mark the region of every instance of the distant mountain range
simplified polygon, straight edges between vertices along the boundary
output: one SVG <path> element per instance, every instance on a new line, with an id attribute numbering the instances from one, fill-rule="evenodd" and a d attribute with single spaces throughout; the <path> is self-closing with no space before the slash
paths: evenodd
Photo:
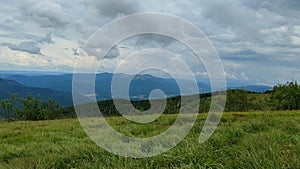
<path id="1" fill-rule="evenodd" d="M 40 100 L 45 101 L 51 99 L 55 100 L 56 101 L 62 106 L 68 106 L 72 105 L 72 94 L 68 92 L 56 91 L 51 89 L 34 87 L 28 87 L 21 84 L 17 82 L 12 80 L 4 79 L 0 78 L 0 100 L 7 98 L 9 98 L 11 94 L 19 94 L 17 95 L 21 98 L 27 97 L 25 96 L 30 93 L 33 97 L 34 96 L 40 95 Z"/>
<path id="2" fill-rule="evenodd" d="M 129 91 L 131 98 L 144 99 L 149 97 L 149 93 L 154 89 L 160 89 L 165 92 L 168 97 L 180 95 L 180 91 L 175 79 L 169 78 L 162 78 L 154 76 L 147 74 L 135 76 L 131 82 Z M 71 93 L 72 91 L 72 82 L 73 74 L 64 74 L 60 75 L 45 75 L 37 76 L 19 75 L 15 75 L 4 77 L 7 79 L 13 80 L 27 86 L 52 89 L 58 91 L 68 92 Z M 102 73 L 96 75 L 95 84 L 95 91 L 97 96 L 99 96 L 98 100 L 111 99 L 111 82 L 113 77 L 121 80 L 127 80 L 133 77 L 126 74 L 120 74 Z M 199 89 L 198 93 L 205 93 L 210 92 L 210 87 L 202 82 L 198 82 Z M 186 88 L 188 88 L 193 84 L 189 81 L 181 80 Z M 86 74 L 81 75 L 77 75 L 85 79 Z M 90 93 L 79 93 L 82 94 L 92 94 Z M 82 83 L 85 83 L 85 80 L 82 80 Z M 196 94 L 194 93 L 185 93 L 188 94 Z"/>
<path id="3" fill-rule="evenodd" d="M 67 74 L 55 73 L 53 76 L 47 73 L 33 73 L 27 72 L 23 73 L 17 72 L 8 72 L 0 71 L 0 93 L 0 98 L 7 98 L 12 93 L 19 93 L 20 97 L 30 93 L 33 95 L 40 94 L 42 100 L 47 98 L 55 100 L 62 105 L 72 105 L 72 84 L 73 74 Z M 182 95 L 186 95 L 211 92 L 210 84 L 202 82 L 197 82 L 198 86 L 198 91 L 187 90 L 185 93 L 180 93 L 180 90 L 174 78 L 166 78 L 158 77 L 147 74 L 142 74 L 134 76 L 134 77 L 130 84 L 129 91 L 130 100 L 135 100 L 148 99 L 152 90 L 159 89 L 163 91 L 167 97 Z M 106 100 L 112 98 L 111 89 L 111 82 L 113 77 L 120 80 L 120 90 L 122 90 L 122 81 L 131 79 L 132 75 L 124 74 L 100 73 L 96 75 L 95 82 L 95 90 L 90 92 L 83 91 L 75 94 L 85 97 L 96 97 L 97 100 Z M 228 87 L 231 89 L 242 89 L 254 92 L 258 92 L 262 93 L 273 88 L 268 86 L 256 85 L 243 85 L 245 86 L 233 87 Z M 191 81 L 180 79 L 180 80 L 186 89 L 191 89 L 193 84 Z M 85 80 L 88 74 L 76 74 L 82 78 L 81 85 L 88 85 L 86 80 Z M 125 98 L 121 94 L 117 98 Z"/>
<path id="4" fill-rule="evenodd" d="M 245 85 L 247 86 L 235 87 L 229 87 L 229 89 L 240 89 L 247 90 L 247 91 L 259 93 L 263 93 L 269 90 L 272 90 L 272 87 L 268 86 L 260 85 Z"/>

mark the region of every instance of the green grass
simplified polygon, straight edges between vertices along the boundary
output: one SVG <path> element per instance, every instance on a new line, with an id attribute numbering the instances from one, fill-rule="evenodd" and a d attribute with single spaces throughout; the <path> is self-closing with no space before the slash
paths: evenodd
<path id="1" fill-rule="evenodd" d="M 99 147 L 86 136 L 77 119 L 68 119 L 60 120 L 27 122 L 21 121 L 9 123 L 0 121 L 0 168 L 76 168 L 246 168 L 300 168 L 300 111 L 289 111 L 287 112 L 262 112 L 240 113 L 225 113 L 218 128 L 211 138 L 203 144 L 198 144 L 198 138 L 207 114 L 200 114 L 197 119 L 196 123 L 189 134 L 182 142 L 172 149 L 165 153 L 154 157 L 139 159 L 121 157 L 112 154 Z M 120 132 L 132 137 L 143 137 L 152 136 L 164 131 L 174 122 L 176 115 L 164 115 L 150 124 L 143 125 L 130 122 L 123 118 L 117 117 L 106 118 L 113 127 Z"/>

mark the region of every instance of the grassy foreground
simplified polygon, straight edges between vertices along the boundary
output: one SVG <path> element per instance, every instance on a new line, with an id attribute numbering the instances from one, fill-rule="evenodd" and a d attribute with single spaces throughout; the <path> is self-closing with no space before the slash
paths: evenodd
<path id="1" fill-rule="evenodd" d="M 93 168 L 248 168 L 300 168 L 300 111 L 291 111 L 287 112 L 262 112 L 240 113 L 225 113 L 217 130 L 209 140 L 203 144 L 198 144 L 198 139 L 200 132 L 205 120 L 206 114 L 200 114 L 193 128 L 187 137 L 178 145 L 166 153 L 153 157 L 141 159 L 137 159 L 121 157 L 114 155 L 100 148 L 93 142 L 89 138 L 84 132 L 77 119 L 70 119 L 46 121 L 24 122 L 24 121 L 8 123 L 0 120 L 0 168 Z M 164 115 L 151 124 L 144 125 L 128 122 L 125 118 L 118 117 L 106 118 L 113 127 L 126 135 L 138 137 L 143 137 L 152 136 L 164 131 L 174 122 L 176 115 Z"/>

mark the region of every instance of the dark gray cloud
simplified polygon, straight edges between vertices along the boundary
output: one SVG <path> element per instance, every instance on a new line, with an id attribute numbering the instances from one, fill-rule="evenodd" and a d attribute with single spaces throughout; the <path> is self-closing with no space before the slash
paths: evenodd
<path id="1" fill-rule="evenodd" d="M 26 53 L 35 54 L 41 54 L 41 48 L 37 46 L 37 43 L 33 41 L 24 41 L 19 44 L 18 45 L 10 43 L 3 43 L 0 45 L 5 46 L 6 46 L 12 50 L 19 51 L 28 52 Z"/>
<path id="2" fill-rule="evenodd" d="M 244 0 L 243 3 L 248 6 L 254 9 L 262 9 L 264 8 L 275 13 L 278 13 L 282 15 L 293 15 L 297 13 L 299 14 L 300 5 L 300 1 L 298 0 L 287 0 L 289 1 L 283 0 L 252 0 L 250 1 Z"/>
<path id="3" fill-rule="evenodd" d="M 284 52 L 275 53 L 270 55 L 261 54 L 256 52 L 257 51 L 249 50 L 242 50 L 244 51 L 235 52 L 228 54 L 221 55 L 222 60 L 225 61 L 229 61 L 233 63 L 242 64 L 243 64 L 247 65 L 252 67 L 249 69 L 254 69 L 255 71 L 256 66 L 263 66 L 267 67 L 271 65 L 274 67 L 286 67 L 298 69 L 299 65 L 298 61 L 296 62 L 291 62 L 291 60 L 286 59 L 285 54 Z M 296 57 L 297 59 L 297 56 L 291 56 L 288 58 Z M 273 67 L 269 67 L 270 71 Z"/>
<path id="4" fill-rule="evenodd" d="M 253 62 L 251 63 L 259 62 L 263 62 L 270 61 L 270 59 L 264 55 L 262 54 L 258 54 L 257 52 L 247 49 L 249 50 L 244 50 L 236 52 L 233 52 L 229 54 L 220 54 L 222 58 L 222 59 L 231 61 L 240 62 Z"/>
<path id="5" fill-rule="evenodd" d="M 165 47 L 171 44 L 172 43 L 178 41 L 174 39 L 166 36 L 154 34 L 149 33 L 149 34 L 138 35 L 135 37 L 133 37 L 137 39 L 136 40 L 135 46 L 138 47 L 144 47 L 146 46 L 150 48 Z"/>
<path id="6" fill-rule="evenodd" d="M 97 12 L 99 16 L 104 17 L 115 17 L 119 15 L 126 15 L 138 12 L 140 9 L 139 1 L 125 0 L 94 0 L 90 1 L 85 1 L 84 3 L 88 8 L 89 9 L 93 9 Z"/>
<path id="7" fill-rule="evenodd" d="M 17 18 L 20 20 L 26 21 L 30 20 L 33 21 L 38 24 L 42 27 L 46 27 L 46 28 L 50 27 L 55 28 L 63 28 L 70 22 L 69 19 L 64 11 L 62 7 L 59 3 L 57 3 L 46 1 L 23 1 L 20 6 L 20 9 L 22 13 L 23 14 Z"/>
<path id="8" fill-rule="evenodd" d="M 15 29 L 11 26 L 5 26 L 0 24 L 0 30 L 9 31 L 9 33 L 0 33 L 0 37 L 6 38 L 10 38 L 22 40 L 27 39 L 33 40 L 42 43 L 52 43 L 52 32 L 47 33 L 45 36 L 40 36 L 26 32 L 22 32 L 21 30 Z"/>
<path id="9" fill-rule="evenodd" d="M 105 55 L 104 59 L 105 58 L 109 59 L 118 57 L 120 54 L 118 47 L 119 46 L 115 46 Z"/>
<path id="10" fill-rule="evenodd" d="M 221 1 L 217 0 L 211 0 L 209 1 L 205 1 L 202 3 L 203 7 L 202 12 L 202 16 L 203 16 L 216 24 L 216 25 L 225 30 L 229 28 L 235 32 L 237 32 L 242 38 L 249 37 L 254 37 L 258 35 L 259 31 L 259 29 L 257 29 L 257 18 L 256 14 L 254 10 L 245 6 L 238 1 L 234 0 L 225 0 Z"/>
<path id="11" fill-rule="evenodd" d="M 37 37 L 36 36 L 35 41 L 23 41 L 18 44 L 16 44 L 5 42 L 0 44 L 2 46 L 6 46 L 12 50 L 17 51 L 21 51 L 26 52 L 32 54 L 42 54 L 41 51 L 41 47 L 38 46 L 41 44 L 48 43 L 53 43 L 52 38 L 51 32 L 50 32 L 45 35 L 46 36 L 41 37 Z"/>

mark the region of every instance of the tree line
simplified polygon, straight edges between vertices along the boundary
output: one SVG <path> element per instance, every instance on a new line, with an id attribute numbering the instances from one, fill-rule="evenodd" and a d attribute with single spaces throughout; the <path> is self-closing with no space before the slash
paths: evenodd
<path id="1" fill-rule="evenodd" d="M 273 89 L 264 93 L 255 93 L 243 90 L 244 89 L 228 90 L 226 92 L 226 103 L 224 111 L 227 112 L 236 112 L 266 110 L 300 110 L 300 85 L 295 81 L 284 84 L 279 84 L 273 87 Z M 1 108 L 5 119 L 9 121 L 18 120 L 44 120 L 51 119 L 70 118 L 77 117 L 73 106 L 67 107 L 60 107 L 55 100 L 44 101 L 40 101 L 39 96 L 32 96 L 29 94 L 24 98 L 19 98 L 15 93 L 9 98 L 1 100 Z M 99 101 L 98 106 L 103 116 L 121 116 L 114 104 L 113 100 L 107 100 L 105 101 Z M 179 95 L 178 97 L 168 98 L 165 109 L 163 113 L 168 114 L 175 114 L 179 113 L 181 105 L 180 104 L 181 98 Z M 211 92 L 206 94 L 200 94 L 200 102 L 199 113 L 204 113 L 209 111 L 211 100 Z M 143 100 L 139 101 L 131 101 L 131 102 L 135 108 L 141 111 L 148 110 L 151 106 L 149 100 Z M 96 111 L 95 109 L 90 111 Z"/>
<path id="2" fill-rule="evenodd" d="M 69 117 L 75 117 L 73 113 L 73 110 L 68 107 L 65 108 L 60 106 L 55 100 L 41 101 L 39 96 L 33 96 L 29 94 L 24 98 L 19 98 L 17 94 L 12 94 L 9 98 L 1 100 L 1 107 L 4 117 L 7 121 L 22 120 L 44 120 L 57 119 Z"/>
<path id="3" fill-rule="evenodd" d="M 273 87 L 273 89 L 266 92 L 262 94 L 254 93 L 249 92 L 244 90 L 231 90 L 227 91 L 227 95 L 226 102 L 225 111 L 231 112 L 234 111 L 244 111 L 267 110 L 300 110 L 300 86 L 297 81 L 292 81 L 284 84 L 278 84 Z"/>

